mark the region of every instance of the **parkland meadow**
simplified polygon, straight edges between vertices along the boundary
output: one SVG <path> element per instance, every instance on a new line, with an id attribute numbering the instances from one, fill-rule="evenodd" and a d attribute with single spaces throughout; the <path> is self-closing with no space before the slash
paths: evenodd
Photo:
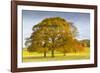
<path id="1" fill-rule="evenodd" d="M 55 52 L 55 57 L 52 58 L 51 56 L 51 52 L 50 54 L 48 51 L 47 56 L 46 58 L 43 57 L 43 53 L 40 53 L 34 52 L 33 53 L 31 52 L 32 53 L 28 52 L 25 48 L 23 51 L 23 57 L 22 58 L 23 62 L 35 62 L 48 61 L 57 61 L 70 60 L 80 60 L 89 59 L 90 57 L 90 48 L 86 48 L 85 52 L 73 53 L 67 53 L 66 56 L 63 56 L 63 54 L 59 52 Z"/>

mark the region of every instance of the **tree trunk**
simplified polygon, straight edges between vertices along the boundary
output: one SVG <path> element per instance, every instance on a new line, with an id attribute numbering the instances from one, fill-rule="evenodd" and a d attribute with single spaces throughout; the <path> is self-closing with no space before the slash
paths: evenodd
<path id="1" fill-rule="evenodd" d="M 66 53 L 63 53 L 63 56 L 66 56 Z"/>
<path id="2" fill-rule="evenodd" d="M 44 49 L 44 58 L 46 58 L 46 47 L 45 49 L 46 43 L 43 45 Z"/>
<path id="3" fill-rule="evenodd" d="M 52 57 L 56 57 L 54 55 L 54 50 L 52 50 L 51 53 Z"/>
<path id="4" fill-rule="evenodd" d="M 44 51 L 44 58 L 46 58 L 46 51 Z"/>

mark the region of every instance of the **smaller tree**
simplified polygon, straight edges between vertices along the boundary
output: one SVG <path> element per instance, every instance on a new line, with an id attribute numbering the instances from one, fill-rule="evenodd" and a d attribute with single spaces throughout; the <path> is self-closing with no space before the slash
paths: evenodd
<path id="1" fill-rule="evenodd" d="M 79 43 L 81 42 L 76 39 L 74 39 L 73 45 L 74 49 L 73 47 L 73 52 L 81 52 L 85 51 L 85 48 L 82 43 Z"/>
<path id="2" fill-rule="evenodd" d="M 83 46 L 88 47 L 90 47 L 90 40 L 89 39 L 85 39 L 80 41 L 83 45 Z"/>

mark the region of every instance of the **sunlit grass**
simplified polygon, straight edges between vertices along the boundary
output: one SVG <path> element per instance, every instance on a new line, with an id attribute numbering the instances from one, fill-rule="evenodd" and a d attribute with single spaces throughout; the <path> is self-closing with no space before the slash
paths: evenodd
<path id="1" fill-rule="evenodd" d="M 23 51 L 23 55 L 22 59 L 23 57 L 23 62 L 34 62 L 47 61 L 51 61 L 64 60 L 76 60 L 85 59 L 89 59 L 90 57 L 90 49 L 88 48 L 87 47 L 85 52 L 71 53 L 67 53 L 66 56 L 63 56 L 63 53 L 61 53 L 55 52 L 55 57 L 53 58 L 51 57 L 51 53 L 47 53 L 47 57 L 45 58 L 43 57 L 43 53 L 35 53 L 37 52 L 29 53 L 25 48 Z"/>

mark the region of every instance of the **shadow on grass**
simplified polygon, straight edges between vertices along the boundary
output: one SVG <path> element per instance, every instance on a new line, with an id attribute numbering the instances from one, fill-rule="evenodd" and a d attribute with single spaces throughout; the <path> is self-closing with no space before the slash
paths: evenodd
<path id="1" fill-rule="evenodd" d="M 39 56 L 37 57 L 25 57 L 23 58 L 23 62 L 35 62 L 48 61 L 55 61 L 68 60 L 79 60 L 86 59 L 90 59 L 90 56 L 54 56 L 56 57 L 47 56 L 45 59 L 43 56 Z"/>
<path id="2" fill-rule="evenodd" d="M 22 59 L 41 59 L 52 58 L 50 59 L 55 58 L 59 56 L 52 57 L 48 56 L 47 57 L 39 56 L 37 57 L 25 57 Z M 60 55 L 59 57 L 61 57 Z M 62 55 L 62 57 L 63 57 L 63 56 Z"/>

